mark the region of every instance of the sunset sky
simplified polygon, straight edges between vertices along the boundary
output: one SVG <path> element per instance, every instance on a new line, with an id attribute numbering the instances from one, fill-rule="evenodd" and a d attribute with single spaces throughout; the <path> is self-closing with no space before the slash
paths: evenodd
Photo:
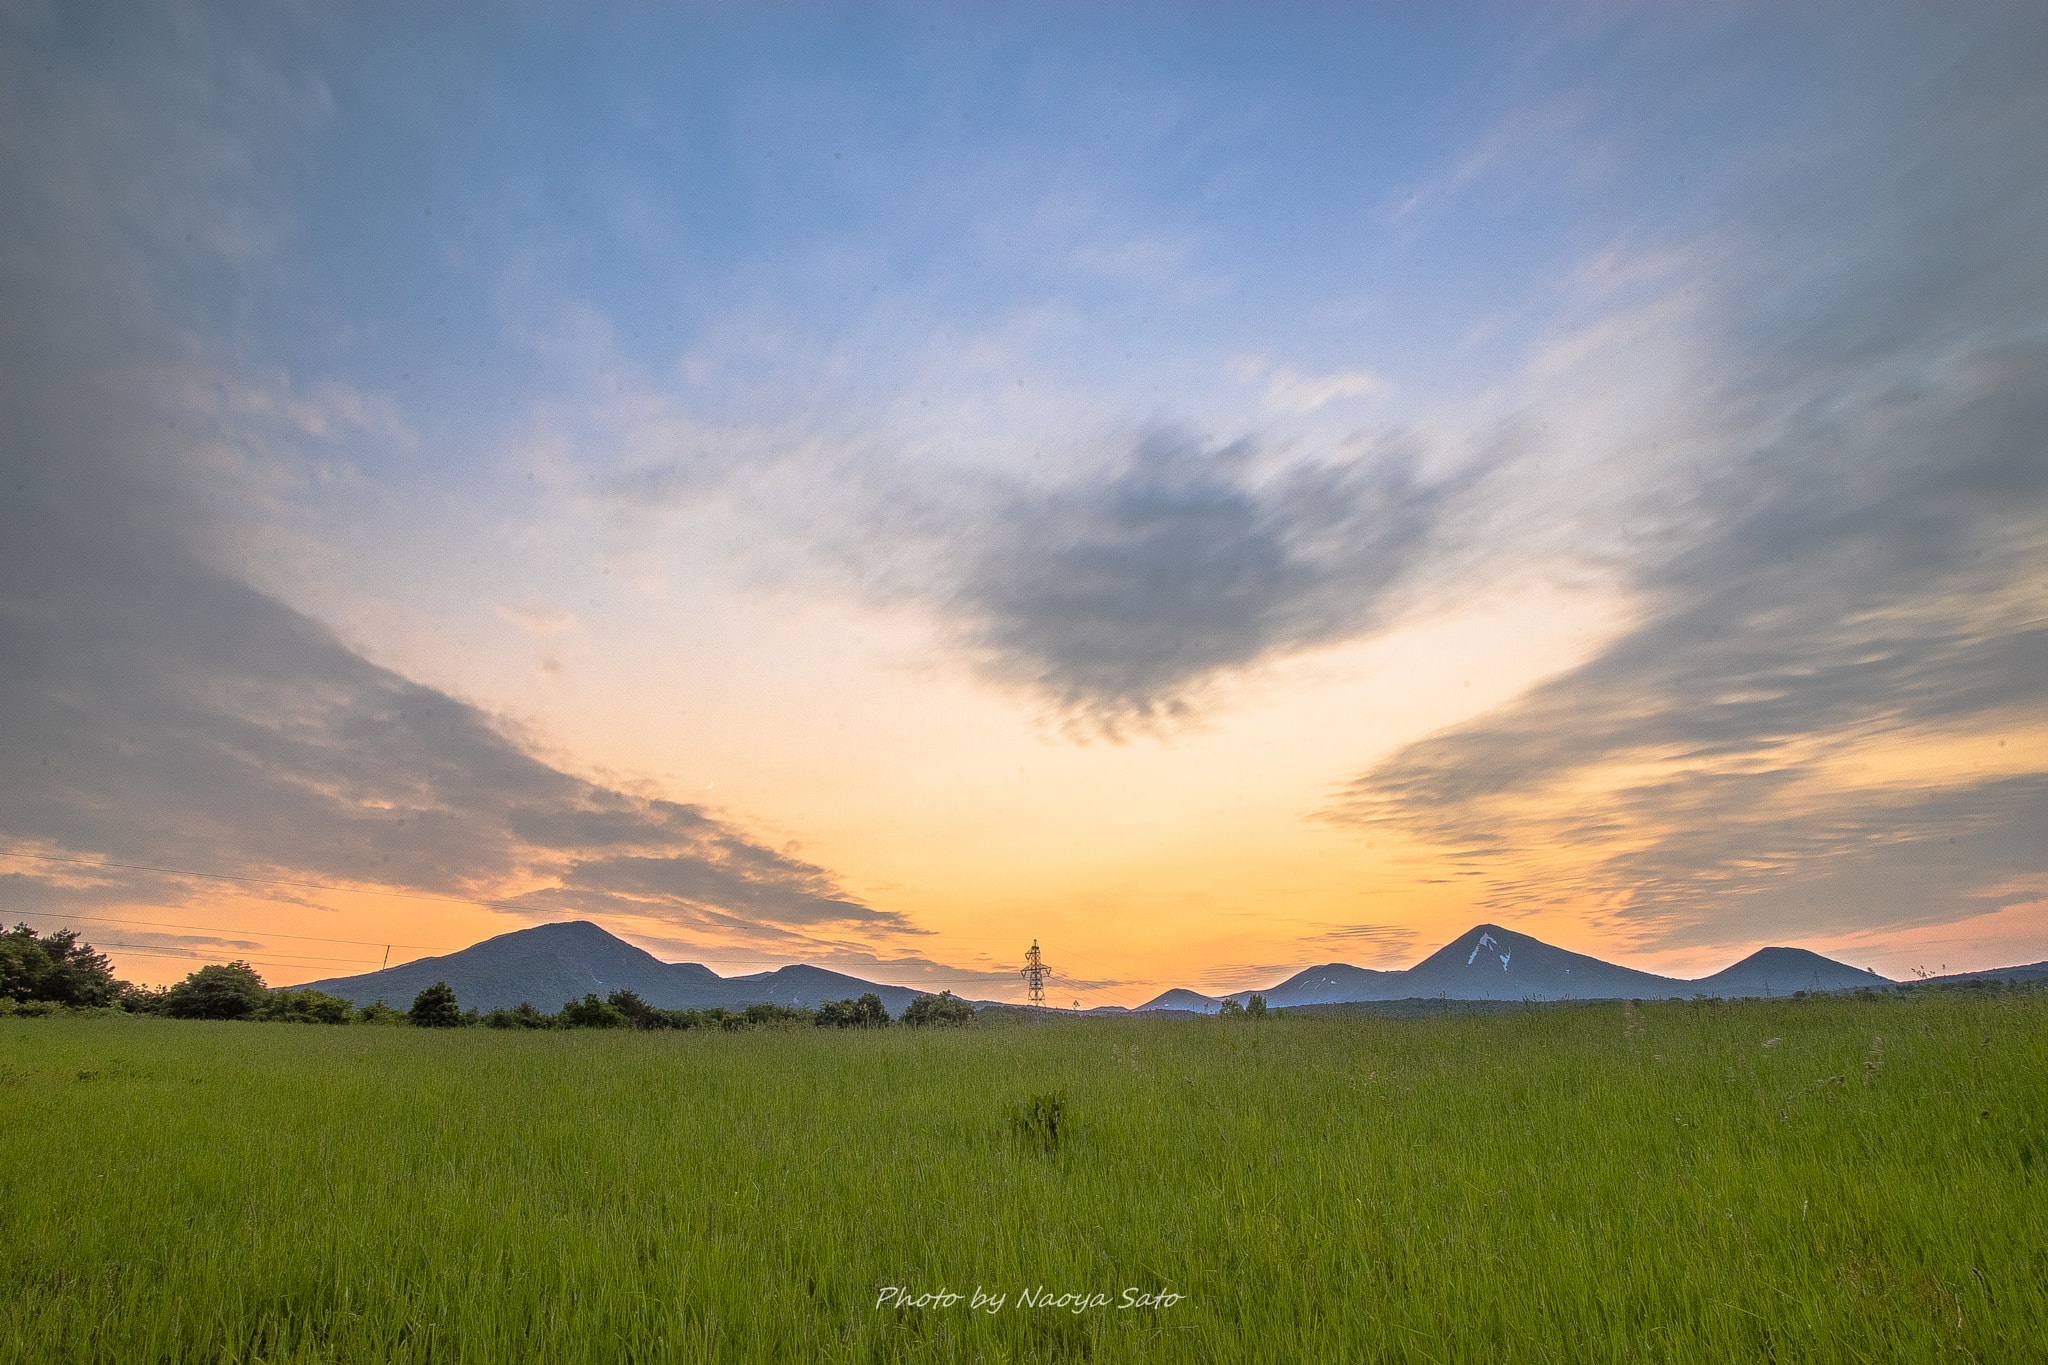
<path id="1" fill-rule="evenodd" d="M 658 954 L 732 973 L 798 962 L 981 998 L 1020 998 L 1023 950 L 1043 944 L 1058 1003 L 1137 1004 L 1169 986 L 1235 991 L 1326 962 L 1400 968 L 1479 921 L 1648 970 L 1704 975 L 1765 944 L 1804 946 L 1894 977 L 2048 959 L 2048 9 L 2038 5 L 112 5 L 0 1 L 0 916 L 80 930 L 144 983 L 238 956 L 279 984 L 371 970 L 547 920 L 588 918 Z"/>

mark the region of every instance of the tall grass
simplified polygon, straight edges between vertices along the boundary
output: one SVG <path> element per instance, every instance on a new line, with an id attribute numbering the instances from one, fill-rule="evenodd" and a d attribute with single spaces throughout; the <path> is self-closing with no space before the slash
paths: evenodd
<path id="1" fill-rule="evenodd" d="M 2010 995 L 1579 1008 L 1494 1017 L 1140 1021 L 938 1030 L 645 1034 L 340 1028 L 113 1019 L 0 1022 L 0 1358 L 22 1361 L 1825 1361 L 2048 1360 L 2048 999 Z M 1065 1119 L 1050 1151 L 1011 1136 L 1016 1104 L 1063 1090 Z M 1118 1307 L 1128 1290 L 1186 1296 L 1160 1307 Z"/>

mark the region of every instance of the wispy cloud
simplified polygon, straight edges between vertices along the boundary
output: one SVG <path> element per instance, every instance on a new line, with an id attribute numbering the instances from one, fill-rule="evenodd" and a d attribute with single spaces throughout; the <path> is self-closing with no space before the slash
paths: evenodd
<path id="1" fill-rule="evenodd" d="M 1418 939 L 1418 933 L 1411 928 L 1376 924 L 1358 924 L 1338 927 L 1296 940 L 1302 945 L 1313 950 L 1335 950 L 1346 949 L 1356 952 L 1366 952 L 1382 958 L 1400 957 L 1408 953 Z"/>
<path id="2" fill-rule="evenodd" d="M 1287 367 L 1276 367 L 1267 377 L 1263 402 L 1269 410 L 1298 414 L 1311 413 L 1335 401 L 1346 399 L 1377 398 L 1387 393 L 1390 387 L 1386 380 L 1369 370 L 1356 369 L 1323 375 L 1303 374 Z"/>
<path id="3" fill-rule="evenodd" d="M 1594 909 L 1644 942 L 1667 944 L 1976 914 L 1972 889 L 2035 866 L 2048 842 L 2048 781 L 2037 761 L 1994 749 L 2005 737 L 2037 746 L 2048 695 L 2048 534 L 2048 399 L 2037 379 L 2048 367 L 2039 318 L 2048 272 L 2039 248 L 2048 106 L 2028 59 L 2044 35 L 2032 20 L 2027 39 L 1996 45 L 1941 38 L 1943 66 L 1896 33 L 1887 108 L 1821 164 L 1778 167 L 1751 191 L 1770 207 L 1768 239 L 1726 225 L 1714 273 L 1684 285 L 1711 300 L 1712 328 L 1696 351 L 1697 417 L 1644 438 L 1702 443 L 1723 456 L 1692 480 L 1674 536 L 1633 556 L 1643 619 L 1587 664 L 1497 713 L 1409 747 L 1359 777 L 1336 803 L 1336 819 L 1394 825 L 1486 862 L 1498 909 Z M 1929 770 L 1914 752 L 1947 754 Z"/>
<path id="4" fill-rule="evenodd" d="M 236 506 L 209 499 L 220 466 L 244 459 L 222 414 L 291 427 L 309 440 L 364 427 L 401 447 L 411 439 L 389 404 L 334 386 L 249 388 L 240 367 L 182 324 L 177 300 L 152 292 L 135 245 L 118 229 L 137 184 L 78 185 L 61 116 L 45 110 L 0 132 L 12 246 L 1 277 L 11 305 L 0 319 L 0 487 L 0 672 L 9 718 L 9 781 L 0 788 L 0 827 L 17 846 L 116 861 L 423 891 L 498 902 L 535 914 L 616 902 L 682 924 L 822 926 L 887 939 L 914 926 L 843 891 L 830 872 L 696 807 L 614 790 L 539 760 L 485 710 L 372 663 L 328 629 L 223 567 L 244 538 Z M 5 880 L 26 910 L 108 902 L 134 893 L 132 876 L 80 886 L 77 867 L 17 862 Z M 88 101 L 135 140 L 129 159 L 151 162 L 151 124 L 115 90 L 51 91 L 58 112 Z M 543 634 L 564 627 L 563 615 L 512 608 L 511 618 Z M 15 97 L 38 80 L 14 54 L 0 83 Z M 218 130 L 224 146 L 262 121 L 243 110 Z M 159 896 L 185 894 L 178 877 L 148 874 Z M 100 146 L 84 164 L 103 172 L 123 159 Z M 176 107 L 198 125 L 223 116 L 221 109 Z M 184 136 L 155 90 L 164 137 Z M 221 55 L 210 49 L 187 57 L 201 70 Z M 138 183 L 171 193 L 146 166 Z"/>

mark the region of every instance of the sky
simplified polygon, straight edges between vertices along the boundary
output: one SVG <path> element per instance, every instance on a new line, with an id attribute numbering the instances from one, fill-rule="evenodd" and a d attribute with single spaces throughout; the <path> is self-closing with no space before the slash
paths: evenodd
<path id="1" fill-rule="evenodd" d="M 0 4 L 0 915 L 79 930 L 141 983 L 242 957 L 277 984 L 353 974 L 555 919 L 590 919 L 659 955 L 733 974 L 797 962 L 983 999 L 1019 999 L 1023 950 L 1043 945 L 1056 1003 L 1135 1005 L 1169 986 L 1236 991 L 1327 962 L 1399 968 L 1482 921 L 1643 969 L 1703 976 L 1764 945 L 1804 946 L 1896 978 L 2048 959 L 2048 10 L 2001 4 L 675 5 Z"/>

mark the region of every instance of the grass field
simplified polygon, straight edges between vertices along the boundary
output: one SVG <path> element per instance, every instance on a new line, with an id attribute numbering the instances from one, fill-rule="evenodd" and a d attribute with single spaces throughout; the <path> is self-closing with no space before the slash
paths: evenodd
<path id="1" fill-rule="evenodd" d="M 1594 1006 L 1490 1017 L 1073 1022 L 951 1030 L 565 1033 L 65 1019 L 0 1022 L 0 1260 L 5 1278 L 0 1357 L 10 1361 L 1748 1361 L 2044 1360 L 2048 1345 L 2048 995 L 1959 993 L 1916 998 Z M 1071 1124 L 1056 1153 L 1039 1153 L 1009 1136 L 1005 1106 L 1062 1088 Z M 876 1306 L 887 1287 L 963 1298 Z M 1185 1296 L 1158 1306 L 1120 1307 L 1127 1290 Z M 1037 1290 L 1109 1300 L 1031 1307 Z"/>

